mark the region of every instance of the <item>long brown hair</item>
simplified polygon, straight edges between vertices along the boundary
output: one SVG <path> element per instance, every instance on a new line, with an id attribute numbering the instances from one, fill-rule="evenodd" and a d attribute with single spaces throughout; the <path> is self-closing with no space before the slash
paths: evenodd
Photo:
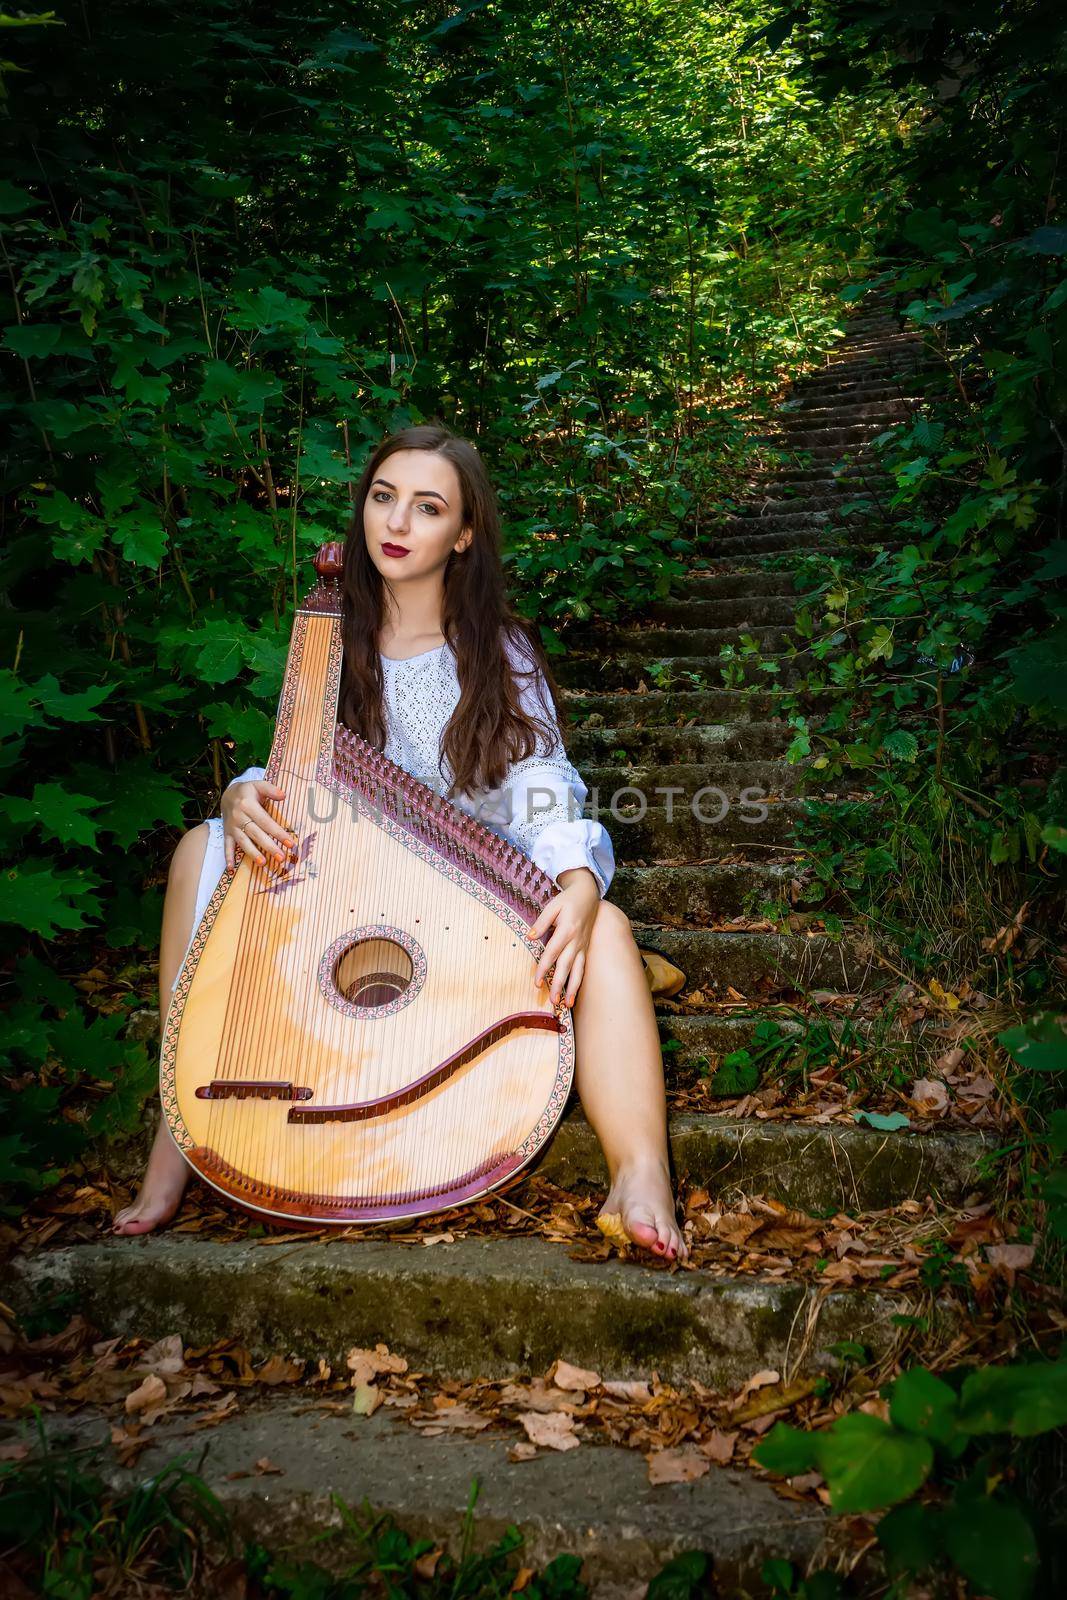
<path id="1" fill-rule="evenodd" d="M 534 754 L 540 733 L 551 741 L 552 724 L 525 715 L 505 650 L 504 631 L 543 672 L 554 715 L 561 717 L 559 694 L 536 628 L 512 609 L 507 597 L 501 553 L 501 530 L 496 495 L 480 455 L 470 442 L 439 423 L 409 427 L 383 439 L 368 458 L 355 492 L 355 508 L 345 544 L 343 577 L 343 669 L 338 711 L 342 722 L 380 751 L 387 739 L 378 639 L 387 615 L 385 584 L 367 549 L 362 511 L 371 485 L 387 458 L 396 451 L 415 449 L 438 453 L 453 464 L 460 482 L 464 524 L 472 528 L 472 540 L 464 551 L 450 553 L 445 568 L 441 631 L 456 655 L 460 697 L 441 737 L 441 754 L 453 772 L 449 795 L 499 787 L 510 763 Z"/>

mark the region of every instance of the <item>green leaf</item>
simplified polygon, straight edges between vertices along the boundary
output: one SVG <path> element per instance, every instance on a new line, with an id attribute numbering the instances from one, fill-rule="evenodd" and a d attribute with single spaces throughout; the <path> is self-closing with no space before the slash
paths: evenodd
<path id="1" fill-rule="evenodd" d="M 36 720 L 37 697 L 29 686 L 25 684 L 8 668 L 0 669 L 0 738 L 7 739 L 21 733 Z"/>
<path id="2" fill-rule="evenodd" d="M 52 859 L 29 856 L 0 869 L 0 923 L 7 923 L 29 930 L 49 940 L 61 931 L 81 928 L 100 916 L 101 906 L 92 892 L 103 880 L 86 869 L 61 870 Z"/>
<path id="3" fill-rule="evenodd" d="M 946 1551 L 977 1592 L 995 1600 L 1026 1600 L 1031 1595 L 1038 1568 L 1038 1552 L 1034 1531 L 1021 1509 L 990 1496 L 969 1495 L 949 1506 L 944 1515 L 944 1534 Z"/>
<path id="4" fill-rule="evenodd" d="M 943 1540 L 942 1513 L 938 1508 L 911 1502 L 891 1509 L 879 1521 L 877 1527 L 878 1540 L 886 1554 L 891 1576 L 917 1576 L 933 1564 L 940 1555 Z"/>
<path id="5" fill-rule="evenodd" d="M 60 325 L 42 324 L 24 324 L 11 326 L 4 330 L 4 343 L 19 356 L 25 358 L 39 358 L 49 355 L 54 351 L 62 336 L 63 330 Z"/>
<path id="6" fill-rule="evenodd" d="M 47 674 L 32 685 L 32 692 L 46 715 L 56 721 L 72 723 L 85 723 L 106 720 L 95 715 L 95 708 L 116 691 L 119 686 L 117 682 L 94 685 L 82 691 L 68 692 L 60 687 L 57 679 L 51 674 Z"/>
<path id="7" fill-rule="evenodd" d="M 784 1476 L 790 1477 L 819 1467 L 819 1435 L 798 1429 L 779 1420 L 752 1452 L 752 1460 L 765 1469 Z"/>
<path id="8" fill-rule="evenodd" d="M 971 1434 L 1009 1432 L 1016 1437 L 1030 1437 L 1067 1424 L 1067 1360 L 1055 1363 L 1041 1362 L 1015 1366 L 982 1368 L 968 1375 L 963 1384 L 960 1396 L 958 1421 L 960 1429 Z"/>
<path id="9" fill-rule="evenodd" d="M 1054 1015 L 1045 1015 L 1026 1024 L 1015 1026 L 998 1033 L 997 1039 L 1025 1069 L 1040 1072 L 1059 1072 L 1067 1070 L 1067 1033 Z"/>
<path id="10" fill-rule="evenodd" d="M 21 827 L 36 826 L 45 836 L 66 844 L 72 842 L 96 849 L 98 823 L 82 814 L 99 808 L 105 801 L 72 791 L 63 784 L 36 784 L 31 799 L 13 796 L 0 798 L 0 814 L 5 814 L 10 822 Z"/>
<path id="11" fill-rule="evenodd" d="M 111 1079 L 115 1074 L 123 1053 L 121 1035 L 127 1020 L 124 1012 L 116 1012 L 109 1015 L 93 1014 L 73 1008 L 62 1018 L 53 1023 L 51 1029 L 52 1050 L 74 1078 L 84 1073 L 92 1077 Z"/>
<path id="12" fill-rule="evenodd" d="M 918 740 L 912 732 L 902 729 L 896 729 L 889 732 L 882 741 L 882 748 L 891 758 L 911 763 L 916 760 L 919 750 Z"/>
<path id="13" fill-rule="evenodd" d="M 118 1071 L 113 1073 L 111 1090 L 96 1103 L 88 1120 L 88 1128 L 93 1135 L 112 1134 L 129 1130 L 137 1126 L 143 1106 L 148 1098 L 159 1091 L 158 1056 L 149 1056 L 143 1047 L 127 1045 Z"/>
<path id="14" fill-rule="evenodd" d="M 705 1551 L 687 1550 L 669 1560 L 650 1581 L 645 1592 L 645 1600 L 690 1600 L 690 1596 L 707 1594 L 711 1559 Z"/>
<path id="15" fill-rule="evenodd" d="M 882 1113 L 859 1110 L 853 1113 L 854 1121 L 866 1124 L 880 1131 L 896 1131 L 912 1126 L 909 1117 L 902 1112 Z"/>
<path id="16" fill-rule="evenodd" d="M 895 1426 L 908 1432 L 927 1437 L 940 1444 L 948 1444 L 956 1434 L 957 1395 L 950 1386 L 923 1368 L 915 1368 L 900 1375 L 894 1383 L 890 1400 L 890 1419 Z"/>
<path id="17" fill-rule="evenodd" d="M 927 1439 L 899 1431 L 878 1417 L 862 1412 L 854 1412 L 840 1418 L 827 1433 L 818 1435 L 818 1465 L 828 1483 L 832 1509 L 838 1513 L 876 1510 L 893 1505 L 913 1494 L 925 1480 L 933 1463 L 933 1447 Z"/>
<path id="18" fill-rule="evenodd" d="M 134 844 L 143 834 L 161 823 L 181 828 L 185 826 L 184 811 L 186 796 L 171 778 L 153 768 L 147 759 L 138 758 L 122 763 L 111 776 L 111 790 L 107 807 L 97 819 L 103 832 L 113 835 L 121 849 L 125 849 Z"/>
<path id="19" fill-rule="evenodd" d="M 120 546 L 124 560 L 136 566 L 143 566 L 155 569 L 160 566 L 167 543 L 167 533 L 158 514 L 134 509 L 118 517 L 113 528 L 113 537 Z"/>

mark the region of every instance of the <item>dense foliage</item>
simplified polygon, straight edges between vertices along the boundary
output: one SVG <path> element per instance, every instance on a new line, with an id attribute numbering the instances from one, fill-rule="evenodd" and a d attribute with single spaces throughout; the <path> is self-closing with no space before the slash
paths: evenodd
<path id="1" fill-rule="evenodd" d="M 665 592 L 716 505 L 728 502 L 745 466 L 746 422 L 791 370 L 833 341 L 836 291 L 863 257 L 866 198 L 835 186 L 844 157 L 875 142 L 886 119 L 860 95 L 826 107 L 800 74 L 735 57 L 746 28 L 768 14 L 617 0 L 577 11 L 520 0 L 359 8 L 327 2 L 313 16 L 243 0 L 87 0 L 10 30 L 0 185 L 4 517 L 0 759 L 7 775 L 1 909 L 13 1026 L 8 1076 L 18 1093 L 0 1139 L 1 1174 L 34 1185 L 54 1176 L 83 1136 L 127 1123 L 154 1082 L 154 1062 L 122 1029 L 152 980 L 165 864 L 178 832 L 212 810 L 232 765 L 265 758 L 294 604 L 310 582 L 309 554 L 346 527 L 350 488 L 371 441 L 408 422 L 438 417 L 477 439 L 499 488 L 516 600 L 558 650 L 570 623 Z"/>
<path id="2" fill-rule="evenodd" d="M 848 811 L 842 825 L 828 807 L 809 827 L 815 896 L 831 895 L 891 928 L 918 966 L 957 976 L 985 949 L 984 977 L 1024 1005 L 1063 991 L 1063 869 L 1067 847 L 1067 622 L 1063 515 L 1067 484 L 1067 226 L 1063 223 L 1061 141 L 1053 137 L 1067 83 L 1067 30 L 1061 8 L 1025 0 L 982 4 L 957 12 L 819 1 L 791 8 L 748 46 L 757 56 L 772 47 L 831 103 L 864 92 L 896 121 L 895 135 L 858 151 L 843 186 L 866 185 L 875 197 L 869 284 L 895 297 L 939 361 L 915 417 L 875 441 L 895 488 L 872 502 L 869 523 L 886 535 L 882 551 L 799 563 L 799 577 L 811 600 L 799 619 L 816 664 L 784 701 L 796 728 L 792 758 L 812 761 L 814 788 L 870 788 L 881 803 Z M 1013 970 L 1019 939 L 988 948 L 980 940 L 1018 916 L 1036 956 Z M 832 700 L 830 713 L 813 719 L 801 703 L 813 690 Z"/>

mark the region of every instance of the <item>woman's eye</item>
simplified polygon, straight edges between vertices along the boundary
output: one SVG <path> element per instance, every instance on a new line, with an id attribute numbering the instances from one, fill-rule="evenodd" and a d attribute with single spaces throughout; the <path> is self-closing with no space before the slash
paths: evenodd
<path id="1" fill-rule="evenodd" d="M 372 492 L 372 499 L 377 502 L 389 498 L 388 492 L 380 490 Z M 436 506 L 431 502 L 425 502 L 420 505 L 419 509 L 432 511 L 435 516 L 439 515 Z"/>

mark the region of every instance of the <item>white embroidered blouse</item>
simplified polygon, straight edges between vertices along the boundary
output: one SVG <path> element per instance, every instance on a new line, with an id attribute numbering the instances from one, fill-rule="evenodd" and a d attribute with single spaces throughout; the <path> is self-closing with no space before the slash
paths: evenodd
<path id="1" fill-rule="evenodd" d="M 530 656 L 524 640 L 518 643 L 505 634 L 505 647 L 525 712 L 550 724 L 555 731 L 549 744 L 539 735 L 533 755 L 512 764 L 500 788 L 452 796 L 452 802 L 519 847 L 558 884 L 558 873 L 581 865 L 590 869 L 603 897 L 616 870 L 612 842 L 602 823 L 581 815 L 589 790 L 567 756 L 543 673 Z M 458 701 L 460 692 L 455 654 L 447 643 L 403 660 L 381 655 L 387 734 L 383 755 L 440 793 L 446 791 L 453 775 L 440 747 L 441 734 Z M 230 784 L 265 776 L 265 767 L 251 766 L 232 780 Z"/>

